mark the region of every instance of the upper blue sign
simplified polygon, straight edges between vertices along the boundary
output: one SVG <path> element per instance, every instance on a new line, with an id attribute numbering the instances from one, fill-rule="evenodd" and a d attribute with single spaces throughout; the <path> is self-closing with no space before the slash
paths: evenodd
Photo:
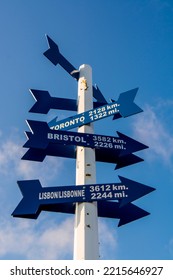
<path id="1" fill-rule="evenodd" d="M 102 119 L 114 115 L 112 116 L 118 115 L 118 117 L 126 117 L 142 112 L 142 109 L 140 108 L 133 102 L 136 95 L 138 89 L 135 89 L 128 91 L 120 94 L 120 95 L 117 102 L 113 102 L 102 106 L 95 109 L 89 110 L 74 116 L 72 116 L 63 120 L 59 121 L 58 122 L 57 117 L 50 122 L 49 121 L 49 126 L 51 129 L 58 130 L 67 130 L 75 128 Z"/>
<path id="2" fill-rule="evenodd" d="M 47 114 L 51 108 L 52 109 L 66 110 L 73 111 L 77 111 L 77 100 L 73 99 L 64 98 L 54 97 L 51 96 L 48 91 L 42 90 L 29 89 L 36 102 L 35 103 L 29 111 L 29 112 L 36 113 Z M 101 106 L 108 103 L 107 102 L 103 97 L 99 89 L 98 88 L 93 86 L 93 95 L 96 99 L 97 101 L 93 103 L 94 108 L 100 107 Z"/>
<path id="3" fill-rule="evenodd" d="M 59 52 L 59 49 L 56 43 L 48 36 L 46 36 L 48 41 L 49 49 L 43 53 L 54 65 L 60 64 L 65 70 L 66 71 L 72 76 L 78 80 L 79 76 L 79 73 L 73 65 Z"/>

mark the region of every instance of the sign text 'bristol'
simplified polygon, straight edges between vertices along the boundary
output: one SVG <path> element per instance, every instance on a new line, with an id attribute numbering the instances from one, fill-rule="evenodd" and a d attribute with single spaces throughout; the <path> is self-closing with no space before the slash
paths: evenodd
<path id="1" fill-rule="evenodd" d="M 85 133 L 81 133 L 65 131 L 59 131 L 51 130 L 46 122 L 42 122 L 31 120 L 27 120 L 27 123 L 32 133 L 26 133 L 28 140 L 23 147 L 30 148 L 46 149 L 50 143 L 68 145 L 74 145 L 93 148 L 100 149 L 110 149 L 119 151 L 119 155 L 124 155 L 132 153 L 148 148 L 147 146 L 117 131 L 118 137 Z"/>

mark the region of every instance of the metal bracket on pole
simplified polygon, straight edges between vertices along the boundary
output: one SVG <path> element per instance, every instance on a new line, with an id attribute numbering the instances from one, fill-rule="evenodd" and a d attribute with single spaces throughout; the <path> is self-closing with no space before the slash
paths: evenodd
<path id="1" fill-rule="evenodd" d="M 98 224 L 97 202 L 88 203 L 84 203 L 76 203 L 75 219 L 74 236 L 74 259 L 79 260 L 90 260 L 99 259 Z M 96 183 L 96 173 L 95 154 L 95 150 L 90 148 L 82 147 L 77 147 L 76 164 L 76 185 L 87 184 L 92 184 Z M 93 108 L 92 68 L 88 65 L 81 65 L 79 69 L 78 92 L 78 113 L 82 113 Z M 78 132 L 89 133 L 94 133 L 93 123 L 82 126 L 78 128 Z"/>

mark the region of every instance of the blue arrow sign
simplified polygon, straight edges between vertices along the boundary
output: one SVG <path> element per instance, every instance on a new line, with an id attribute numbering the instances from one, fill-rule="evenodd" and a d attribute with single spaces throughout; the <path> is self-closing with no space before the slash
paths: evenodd
<path id="1" fill-rule="evenodd" d="M 33 148 L 44 149 L 48 147 L 49 143 L 68 145 L 74 145 L 93 148 L 100 149 L 108 149 L 115 150 L 119 151 L 120 156 L 128 154 L 142 150 L 149 147 L 119 132 L 116 133 L 120 136 L 119 137 L 105 136 L 106 135 L 89 134 L 65 131 L 57 131 L 49 129 L 49 127 L 46 122 L 35 121 L 33 120 L 28 120 L 27 123 L 31 130 L 32 134 L 29 134 L 28 140 L 23 147 L 29 148 Z"/>
<path id="2" fill-rule="evenodd" d="M 39 90 L 31 89 L 30 91 L 36 102 L 33 106 L 28 112 L 37 113 L 47 114 L 48 113 L 50 109 L 55 109 L 66 110 L 77 111 L 77 101 L 73 99 L 62 98 L 54 97 L 51 96 L 48 91 L 43 90 Z"/>
<path id="3" fill-rule="evenodd" d="M 137 88 L 129 91 L 120 94 L 119 98 L 117 102 L 109 103 L 95 109 L 89 110 L 71 117 L 65 119 L 60 121 L 57 120 L 57 117 L 50 122 L 49 121 L 49 126 L 51 129 L 58 130 L 67 130 L 75 128 L 104 118 L 117 114 L 117 117 L 126 117 L 142 112 L 142 109 L 137 106 L 133 101 L 135 96 L 137 92 Z"/>
<path id="4" fill-rule="evenodd" d="M 150 213 L 146 211 L 131 203 L 128 204 L 121 208 L 120 209 L 119 204 L 118 202 L 104 201 L 99 201 L 98 204 L 98 215 L 99 217 L 112 218 L 116 218 L 120 219 L 118 226 L 119 227 L 126 224 L 149 215 Z M 68 209 L 65 206 L 66 210 Z"/>
<path id="5" fill-rule="evenodd" d="M 37 161 L 42 162 L 45 158 L 47 156 L 52 156 L 70 158 L 76 159 L 76 146 L 72 145 L 67 146 L 59 144 L 55 145 L 51 143 L 49 143 L 48 147 L 45 149 L 41 149 L 31 148 L 26 152 L 22 158 L 24 160 Z M 117 151 L 118 150 L 100 149 L 96 149 L 95 152 L 96 157 L 96 161 L 109 163 L 113 163 L 117 164 L 115 169 L 117 169 L 131 165 L 143 161 L 143 159 L 133 154 L 125 155 L 120 157 Z M 31 132 L 27 132 L 28 139 L 29 137 L 30 139 Z"/>
<path id="6" fill-rule="evenodd" d="M 119 200 L 119 207 L 123 207 L 127 204 L 155 190 L 154 188 L 141 184 L 123 177 L 119 176 L 121 183 L 98 184 L 88 185 L 71 186 L 63 187 L 53 187 L 43 188 L 38 180 L 17 181 L 23 196 L 22 200 L 20 202 L 14 211 L 12 215 L 16 217 L 25 216 L 30 216 L 38 215 L 42 206 L 50 205 L 54 205 L 64 203 L 88 202 L 106 200 Z"/>
<path id="7" fill-rule="evenodd" d="M 103 201 L 99 201 L 97 202 L 98 208 L 98 217 L 111 218 L 116 219 L 120 219 L 118 225 L 118 227 L 134 221 L 149 215 L 150 213 L 146 211 L 131 203 L 128 204 L 123 207 L 118 207 L 120 206 L 119 202 Z M 45 211 L 62 213 L 71 214 L 75 214 L 75 204 L 73 203 L 63 203 L 65 204 L 49 205 L 43 205 L 41 206 L 37 215 L 29 215 L 25 216 L 21 215 L 19 217 L 36 219 L 38 215 L 39 215 L 41 211 Z"/>
<path id="8" fill-rule="evenodd" d="M 77 100 L 73 99 L 64 98 L 54 97 L 51 96 L 48 91 L 42 90 L 30 89 L 30 91 L 36 102 L 29 111 L 29 112 L 36 113 L 46 114 L 48 113 L 50 109 L 55 109 L 64 110 L 77 111 Z M 101 94 L 99 89 L 94 87 L 93 88 L 93 93 L 94 97 L 99 101 L 97 102 L 93 102 L 94 108 L 100 107 L 101 106 L 107 103 L 107 102 L 103 97 L 102 99 L 102 94 Z"/>
<path id="9" fill-rule="evenodd" d="M 128 223 L 132 222 L 136 220 L 144 217 L 150 214 L 150 213 L 146 211 L 131 203 L 128 204 L 123 207 L 118 207 L 120 206 L 120 202 L 103 201 L 99 201 L 97 202 L 98 208 L 98 217 L 111 218 L 120 219 L 118 226 L 119 227 Z M 62 203 L 54 205 L 54 204 L 41 205 L 36 214 L 27 214 L 22 212 L 18 213 L 14 211 L 12 214 L 13 217 L 23 218 L 36 219 L 42 211 L 54 212 L 70 214 L 75 214 L 75 203 Z"/>
<path id="10" fill-rule="evenodd" d="M 43 53 L 54 65 L 60 64 L 65 70 L 66 71 L 72 76 L 78 80 L 79 76 L 79 72 L 59 51 L 59 49 L 56 43 L 47 35 L 46 35 L 49 47 L 49 49 Z"/>

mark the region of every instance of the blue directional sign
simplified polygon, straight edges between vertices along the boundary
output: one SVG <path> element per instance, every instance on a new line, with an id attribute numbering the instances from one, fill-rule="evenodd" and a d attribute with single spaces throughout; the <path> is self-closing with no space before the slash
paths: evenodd
<path id="1" fill-rule="evenodd" d="M 118 225 L 118 227 L 129 223 L 149 215 L 150 213 L 131 203 L 128 204 L 123 207 L 120 207 L 120 203 L 115 201 L 114 202 L 110 201 L 106 201 L 102 200 L 104 201 L 98 201 L 97 203 L 98 213 L 98 217 L 111 218 L 116 219 L 120 219 Z M 71 214 L 75 214 L 75 203 L 62 203 L 58 204 L 49 204 L 41 205 L 36 213 L 32 214 L 28 213 L 28 214 L 21 211 L 17 213 L 14 211 L 12 214 L 13 217 L 23 218 L 36 219 L 42 211 L 55 212 L 60 213 Z"/>
<path id="2" fill-rule="evenodd" d="M 59 49 L 56 43 L 48 36 L 46 36 L 48 41 L 49 49 L 43 53 L 54 65 L 60 64 L 65 70 L 66 71 L 72 76 L 76 79 L 78 80 L 79 76 L 79 72 L 59 51 Z"/>
<path id="3" fill-rule="evenodd" d="M 73 99 L 66 98 L 52 97 L 49 93 L 48 91 L 42 90 L 30 89 L 30 91 L 36 102 L 35 103 L 29 111 L 29 112 L 36 113 L 47 114 L 51 108 L 52 109 L 66 110 L 73 111 L 77 111 L 77 100 Z M 99 101 L 93 102 L 94 109 L 101 106 L 105 104 L 107 104 L 107 102 L 102 95 L 99 89 L 98 88 L 93 86 L 93 96 Z"/>
<path id="4" fill-rule="evenodd" d="M 110 149 L 119 151 L 119 156 L 125 155 L 142 150 L 149 147 L 119 132 L 116 133 L 120 136 L 119 137 L 105 136 L 106 135 L 89 134 L 65 131 L 56 131 L 50 129 L 46 122 L 43 122 L 31 120 L 27 120 L 28 125 L 32 133 L 33 134 L 29 134 L 28 140 L 23 147 L 29 148 L 33 148 L 44 149 L 48 147 L 49 143 L 69 145 L 74 145 L 93 148 L 100 149 Z"/>
<path id="5" fill-rule="evenodd" d="M 45 159 L 46 156 L 52 156 L 70 158 L 76 159 L 76 146 L 70 145 L 62 145 L 58 144 L 56 145 L 51 143 L 46 147 L 48 148 L 43 149 L 29 148 L 22 158 L 24 160 L 36 161 L 41 162 Z M 123 155 L 125 156 L 119 156 L 119 152 L 117 150 L 103 149 L 96 149 L 95 152 L 96 157 L 96 161 L 110 163 L 116 164 L 115 170 L 124 167 L 144 161 L 143 160 L 143 159 L 133 154 Z M 31 133 L 27 133 L 28 137 L 30 137 Z"/>
<path id="6" fill-rule="evenodd" d="M 34 180 L 18 181 L 19 187 L 23 195 L 23 198 L 14 211 L 12 215 L 16 217 L 26 216 L 35 217 L 40 213 L 40 209 L 44 206 L 49 205 L 55 205 L 63 203 L 89 202 L 95 201 L 110 200 L 118 200 L 120 208 L 145 195 L 155 190 L 154 188 L 150 187 L 128 179 L 121 176 L 119 176 L 121 183 L 117 183 L 85 185 L 61 187 L 53 187 L 43 188 L 38 180 Z"/>
<path id="7" fill-rule="evenodd" d="M 51 129 L 58 130 L 67 130 L 75 128 L 93 122 L 100 120 L 107 117 L 112 116 L 117 114 L 119 119 L 119 117 L 126 117 L 142 112 L 142 109 L 137 106 L 133 101 L 137 92 L 137 88 L 129 91 L 120 94 L 118 101 L 107 104 L 92 110 L 89 110 L 71 117 L 65 119 L 60 121 L 57 120 L 57 117 L 50 122 L 49 121 L 49 126 Z"/>
<path id="8" fill-rule="evenodd" d="M 29 112 L 36 113 L 46 114 L 48 113 L 50 109 L 57 109 L 64 110 L 77 111 L 77 102 L 75 99 L 71 99 L 54 97 L 51 96 L 48 91 L 30 89 L 30 91 L 36 102 L 30 110 Z"/>
<path id="9" fill-rule="evenodd" d="M 119 202 L 103 201 L 99 201 L 98 204 L 98 216 L 100 217 L 111 218 L 115 218 L 120 219 L 118 225 L 118 227 L 122 226 L 126 224 L 134 221 L 144 217 L 148 216 L 150 213 L 131 203 L 128 204 L 121 208 L 119 206 Z"/>

